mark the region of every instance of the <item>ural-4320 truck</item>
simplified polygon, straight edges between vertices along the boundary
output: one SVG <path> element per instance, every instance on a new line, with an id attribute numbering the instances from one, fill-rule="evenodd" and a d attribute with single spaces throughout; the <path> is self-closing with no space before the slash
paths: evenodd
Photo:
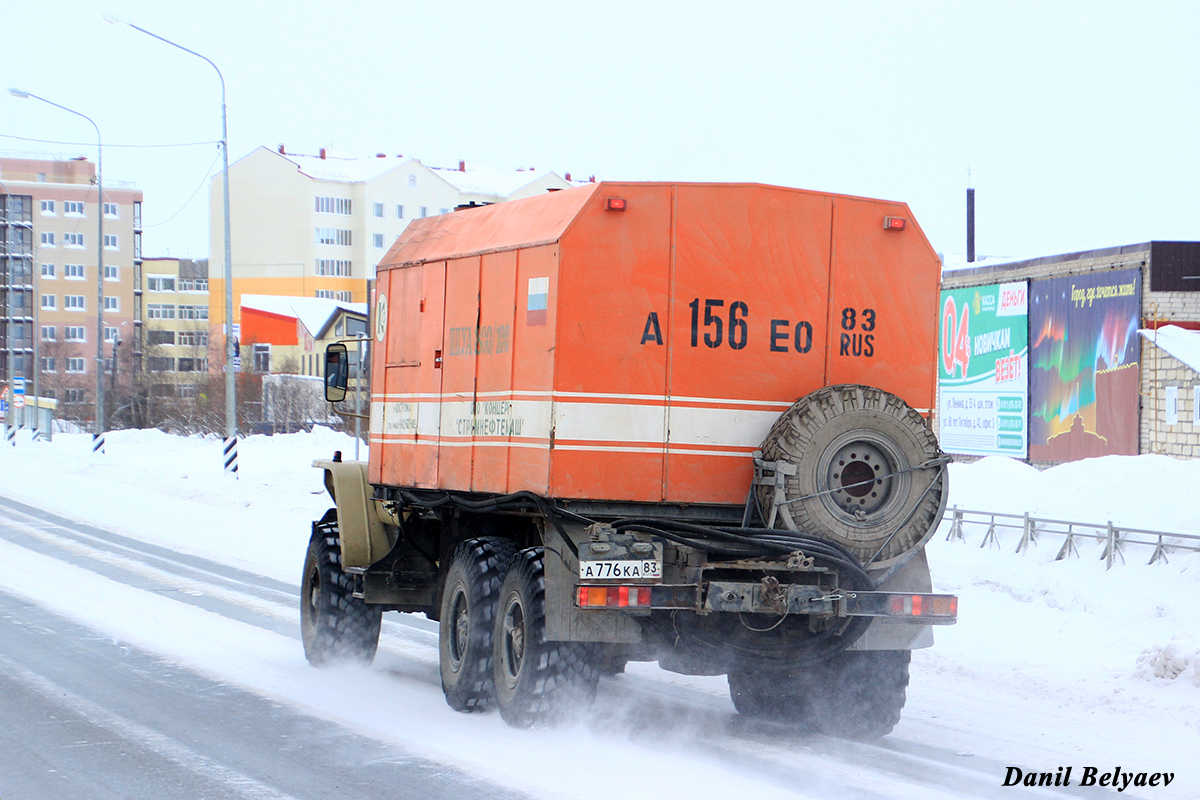
<path id="1" fill-rule="evenodd" d="M 588 706 L 601 673 L 620 673 L 629 660 L 655 661 L 666 670 L 695 675 L 726 675 L 737 711 L 807 724 L 839 737 L 875 738 L 893 729 L 905 700 L 910 650 L 932 644 L 931 626 L 956 621 L 957 597 L 933 593 L 924 548 L 946 508 L 947 462 L 926 422 L 934 399 L 939 260 L 904 204 L 761 185 L 604 182 L 413 221 L 377 267 L 370 376 L 370 462 L 316 461 L 336 506 L 314 524 L 303 575 L 302 618 L 304 653 L 313 664 L 374 658 L 383 610 L 423 613 L 440 624 L 440 674 L 446 701 L 461 712 L 496 708 L 512 726 L 547 725 Z M 344 400 L 350 368 L 344 344 L 326 350 L 327 400 Z"/>

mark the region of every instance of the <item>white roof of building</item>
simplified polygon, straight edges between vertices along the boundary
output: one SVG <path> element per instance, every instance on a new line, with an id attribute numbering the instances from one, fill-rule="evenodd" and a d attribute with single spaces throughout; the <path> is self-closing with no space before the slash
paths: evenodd
<path id="1" fill-rule="evenodd" d="M 365 316 L 368 314 L 367 303 L 348 303 L 330 299 L 282 296 L 243 294 L 240 303 L 241 307 L 273 314 L 299 319 L 313 336 L 318 336 L 335 314 L 342 309 Z"/>
<path id="2" fill-rule="evenodd" d="M 316 179 L 349 182 L 368 182 L 405 163 L 413 162 L 426 166 L 412 156 L 380 154 L 372 157 L 352 158 L 333 156 L 327 153 L 325 158 L 315 155 L 274 152 L 296 165 L 303 174 Z M 463 193 L 506 197 L 525 186 L 551 174 L 558 176 L 553 171 L 530 169 L 498 170 L 462 162 L 463 169 L 452 167 L 429 167 L 434 173 Z M 583 181 L 572 181 L 578 185 Z"/>
<path id="3" fill-rule="evenodd" d="M 418 160 L 408 156 L 400 155 L 364 158 L 353 158 L 326 156 L 286 153 L 277 153 L 283 158 L 295 163 L 302 173 L 316 179 L 350 182 L 365 182 L 373 179 L 404 163 Z"/>
<path id="4" fill-rule="evenodd" d="M 1200 372 L 1200 331 L 1187 330 L 1176 325 L 1166 325 L 1155 330 L 1151 329 L 1142 329 L 1138 332 L 1147 340 L 1154 343 L 1163 350 L 1195 371 Z"/>

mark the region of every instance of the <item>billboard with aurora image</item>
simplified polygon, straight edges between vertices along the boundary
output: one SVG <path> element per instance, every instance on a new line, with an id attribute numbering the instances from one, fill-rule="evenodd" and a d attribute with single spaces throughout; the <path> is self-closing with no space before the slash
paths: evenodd
<path id="1" fill-rule="evenodd" d="M 1029 459 L 1037 461 L 1063 462 L 1104 455 L 1136 455 L 1138 451 L 1139 353 L 1138 331 L 1141 302 L 1141 271 L 1133 269 L 1080 275 L 1031 282 L 1029 298 L 1030 347 L 1030 408 Z"/>

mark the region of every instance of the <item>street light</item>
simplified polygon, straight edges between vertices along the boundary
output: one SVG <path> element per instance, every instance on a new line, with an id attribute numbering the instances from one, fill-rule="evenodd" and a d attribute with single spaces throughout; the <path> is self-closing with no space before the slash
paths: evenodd
<path id="1" fill-rule="evenodd" d="M 98 232 L 97 251 L 98 255 L 97 272 L 97 292 L 96 297 L 97 309 L 96 332 L 96 387 L 95 414 L 96 418 L 92 449 L 94 453 L 103 453 L 105 446 L 103 433 L 105 429 L 104 414 L 104 396 L 103 319 L 104 302 L 103 291 L 103 261 L 104 241 L 103 228 L 104 208 L 102 174 L 102 143 L 99 129 L 94 120 L 84 114 L 37 95 L 10 87 L 9 93 L 16 97 L 26 99 L 35 99 L 85 119 L 92 125 L 96 132 L 98 153 L 97 166 L 97 183 L 98 195 L 97 210 Z M 40 365 L 34 364 L 35 373 Z"/>
<path id="2" fill-rule="evenodd" d="M 233 321 L 230 210 L 228 146 L 225 81 L 219 68 L 206 56 L 127 21 L 105 15 L 105 21 L 115 24 L 122 24 L 206 61 L 217 72 L 221 85 L 222 101 L 221 105 L 222 133 L 220 144 L 223 162 L 224 259 L 225 306 L 226 380 L 226 435 L 224 443 L 224 469 L 236 478 L 238 469 L 237 460 L 236 384 L 233 369 L 235 355 L 234 350 Z"/>

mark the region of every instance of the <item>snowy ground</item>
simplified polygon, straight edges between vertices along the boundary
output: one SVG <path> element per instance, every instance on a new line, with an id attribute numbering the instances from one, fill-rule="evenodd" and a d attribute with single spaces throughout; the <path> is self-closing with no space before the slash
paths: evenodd
<path id="1" fill-rule="evenodd" d="M 859 748 L 847 759 L 840 744 L 810 740 L 798 743 L 761 736 L 723 739 L 719 754 L 700 745 L 704 732 L 681 722 L 671 735 L 643 735 L 637 713 L 616 706 L 678 696 L 723 720 L 732 713 L 723 679 L 683 678 L 640 664 L 600 688 L 605 724 L 552 733 L 511 731 L 497 717 L 457 715 L 444 706 L 436 681 L 436 632 L 422 620 L 389 615 L 379 661 L 336 685 L 306 665 L 296 641 L 110 579 L 9 542 L 0 541 L 0 589 L 145 651 L 511 788 L 546 797 L 800 796 L 845 797 L 842 781 L 876 797 L 962 797 L 950 779 L 933 786 L 922 784 L 921 761 L 997 786 L 996 796 L 1040 796 L 1034 789 L 998 789 L 1009 765 L 1044 773 L 1071 765 L 1075 784 L 1086 766 L 1105 772 L 1174 772 L 1169 788 L 1129 788 L 1123 796 L 1200 798 L 1200 769 L 1193 760 L 1200 724 L 1200 557 L 1174 552 L 1168 564 L 1145 565 L 1150 550 L 1128 549 L 1125 564 L 1106 571 L 1097 546 L 1085 542 L 1079 559 L 1054 560 L 1062 539 L 1045 537 L 1038 547 L 1017 556 L 1015 534 L 1006 534 L 1001 549 L 979 547 L 983 530 L 968 530 L 966 544 L 937 534 L 928 547 L 936 589 L 960 595 L 960 622 L 937 630 L 936 647 L 915 654 L 908 706 L 897 730 L 878 747 Z M 353 440 L 323 429 L 309 434 L 249 438 L 240 445 L 241 479 L 232 482 L 220 472 L 220 440 L 172 437 L 153 430 L 109 433 L 107 457 L 92 457 L 86 435 L 57 435 L 52 443 L 0 448 L 0 494 L 139 540 L 296 585 L 311 522 L 329 506 L 312 459 L 353 452 Z M 1200 506 L 1186 502 L 1200 482 L 1200 463 L 1143 456 L 1097 459 L 1042 472 L 1002 458 L 951 467 L 951 503 L 961 507 L 1200 533 Z M 912 780 L 864 778 L 861 764 L 896 758 L 912 761 Z M 298 612 L 230 592 L 230 602 L 298 624 Z M 824 776 L 800 787 L 779 777 L 790 770 Z M 604 753 L 599 762 L 581 762 L 580 753 Z M 545 754 L 531 770 L 527 751 Z M 603 775 L 587 779 L 600 762 Z"/>

